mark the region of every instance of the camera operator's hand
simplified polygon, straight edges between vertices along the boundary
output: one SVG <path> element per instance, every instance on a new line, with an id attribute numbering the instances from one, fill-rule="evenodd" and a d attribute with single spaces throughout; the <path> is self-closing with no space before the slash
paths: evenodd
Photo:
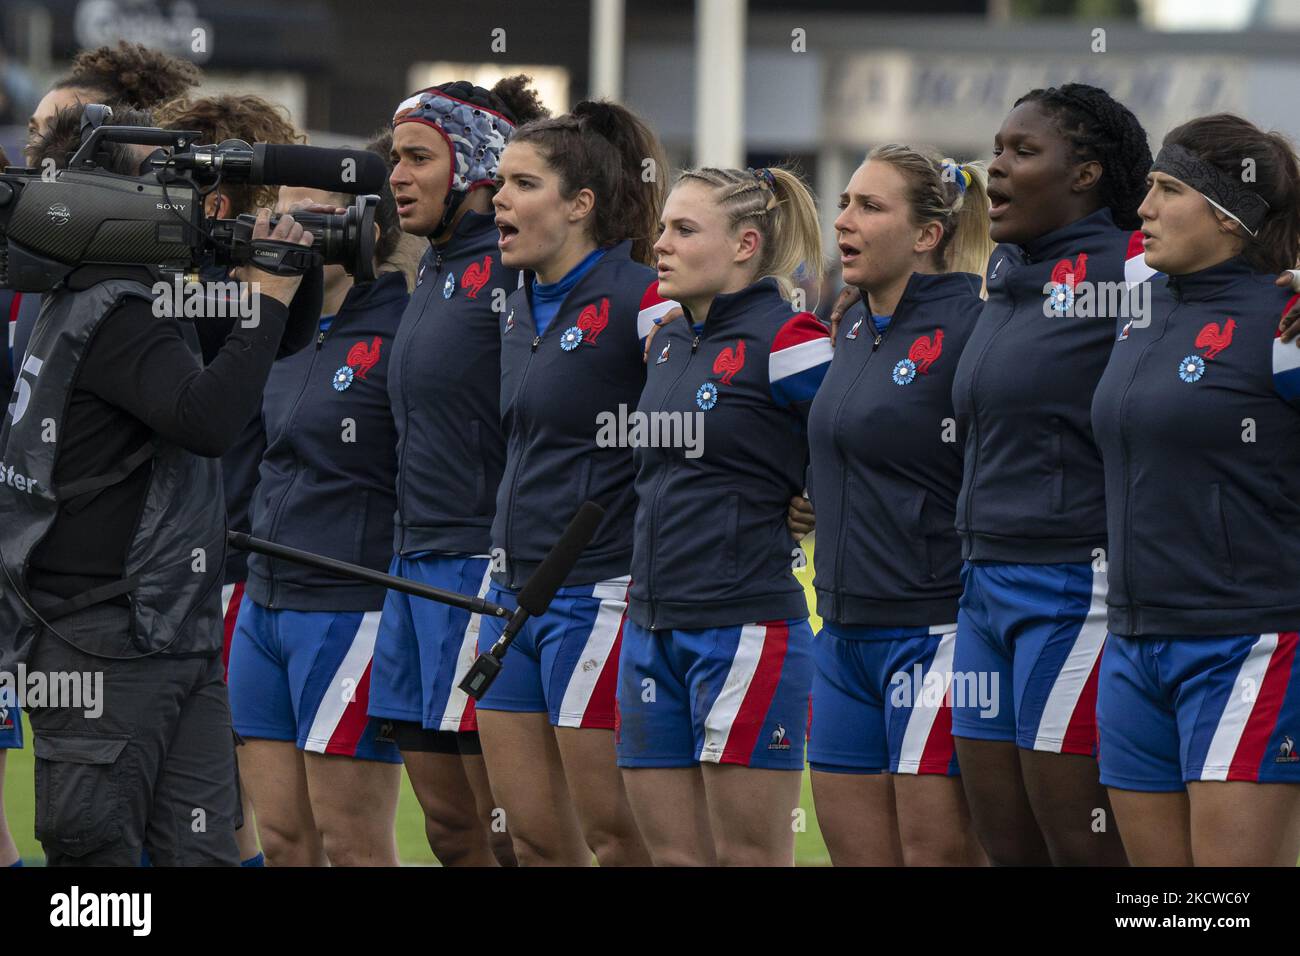
<path id="1" fill-rule="evenodd" d="M 238 281 L 257 283 L 261 295 L 272 297 L 287 307 L 291 304 L 295 293 L 302 280 L 302 276 L 278 276 L 256 267 L 244 266 L 231 271 L 231 275 Z M 295 221 L 290 214 L 283 214 L 273 231 L 270 226 L 270 210 L 263 208 L 258 211 L 252 234 L 252 240 L 270 239 L 310 246 L 313 240 L 312 234 Z"/>
<path id="2" fill-rule="evenodd" d="M 347 207 L 340 207 L 328 204 L 317 203 L 306 200 L 297 200 L 284 207 L 277 206 L 277 211 L 282 213 L 286 212 L 291 213 L 303 212 L 336 215 L 342 215 L 348 211 Z"/>

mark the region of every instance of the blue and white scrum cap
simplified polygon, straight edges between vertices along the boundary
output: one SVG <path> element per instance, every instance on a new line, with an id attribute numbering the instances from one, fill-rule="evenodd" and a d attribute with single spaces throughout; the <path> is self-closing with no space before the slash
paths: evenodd
<path id="1" fill-rule="evenodd" d="M 392 123 L 393 127 L 406 122 L 420 122 L 436 130 L 446 141 L 453 159 L 449 187 L 451 193 L 464 196 L 477 186 L 493 184 L 503 151 L 518 124 L 499 96 L 464 80 L 425 89 L 410 96 L 397 106 Z"/>

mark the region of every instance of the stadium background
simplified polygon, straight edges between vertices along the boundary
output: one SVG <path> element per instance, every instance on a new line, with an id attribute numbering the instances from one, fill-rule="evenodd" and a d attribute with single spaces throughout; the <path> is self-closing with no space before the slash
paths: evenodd
<path id="1" fill-rule="evenodd" d="M 251 91 L 283 104 L 316 145 L 357 144 L 386 122 L 395 104 L 410 90 L 464 76 L 489 86 L 500 75 L 528 71 L 555 113 L 590 95 L 610 96 L 638 110 L 660 133 L 672 164 L 764 165 L 793 160 L 817 191 L 828 241 L 837 195 L 866 150 L 882 142 L 930 143 L 961 160 L 988 157 L 993 132 L 1016 97 L 1031 88 L 1076 81 L 1101 85 L 1134 110 L 1156 144 L 1168 129 L 1191 116 L 1228 110 L 1297 138 L 1300 130 L 1300 0 L 721 0 L 551 0 L 543 5 L 487 0 L 430 4 L 425 0 L 279 0 L 5 0 L 0 6 L 0 143 L 13 158 L 20 156 L 29 111 L 78 50 L 128 39 L 188 57 L 204 67 L 206 92 Z M 38 863 L 43 855 L 34 838 L 31 747 L 9 753 L 5 798 L 11 830 L 25 860 Z M 398 821 L 399 850 L 404 863 L 432 863 L 418 806 L 405 778 Z M 796 840 L 799 864 L 828 864 L 805 779 L 806 830 Z M 839 282 L 833 274 L 815 303 L 824 316 Z M 805 542 L 811 564 L 799 573 L 808 589 L 813 575 L 811 542 Z"/>

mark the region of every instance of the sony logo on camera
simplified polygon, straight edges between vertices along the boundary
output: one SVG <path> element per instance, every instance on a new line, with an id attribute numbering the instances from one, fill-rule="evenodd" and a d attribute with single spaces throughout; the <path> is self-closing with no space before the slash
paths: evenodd
<path id="1" fill-rule="evenodd" d="M 174 203 L 160 202 L 155 204 L 158 210 L 171 210 L 184 211 L 187 207 L 188 204 L 180 203 Z"/>

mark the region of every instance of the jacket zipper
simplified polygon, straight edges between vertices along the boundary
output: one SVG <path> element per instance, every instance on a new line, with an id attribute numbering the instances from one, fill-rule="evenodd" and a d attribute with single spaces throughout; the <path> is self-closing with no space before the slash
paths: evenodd
<path id="1" fill-rule="evenodd" d="M 971 515 L 978 468 L 980 444 L 979 419 L 975 396 L 975 387 L 987 353 L 996 341 L 998 334 L 1013 320 L 1016 309 L 1016 298 L 1008 282 L 1007 291 L 1009 306 L 1006 316 L 993 332 L 977 358 L 971 373 L 967 391 L 971 412 L 971 432 L 973 441 L 968 443 L 972 450 L 970 457 L 970 487 L 967 491 L 965 522 L 968 534 L 974 536 L 975 532 L 972 525 Z"/>
<path id="2" fill-rule="evenodd" d="M 868 309 L 868 321 L 874 334 L 872 347 L 866 359 L 848 386 L 836 407 L 834 421 L 837 431 L 843 406 L 848 402 L 851 394 L 857 387 L 866 372 L 871 360 L 879 349 L 885 335 L 900 321 L 894 317 L 883 333 L 876 330 L 874 319 Z M 836 574 L 832 584 L 832 589 L 837 598 L 842 592 L 844 553 L 846 545 L 846 537 L 842 532 L 839 536 L 836 563 Z M 848 469 L 844 468 L 846 479 L 840 483 L 840 508 L 839 513 L 842 523 L 847 511 L 847 483 Z M 894 311 L 896 317 L 900 309 L 896 307 Z M 843 612 L 842 606 L 839 610 Z"/>
<path id="3" fill-rule="evenodd" d="M 511 403 L 517 407 L 536 353 L 544 338 L 545 333 L 538 335 L 535 330 L 534 338 L 531 343 L 529 355 Z M 515 479 L 522 467 L 527 448 L 519 443 L 520 428 L 512 428 L 512 439 L 519 453 L 514 458 L 514 465 L 508 476 L 509 487 L 513 488 Z M 507 559 L 513 548 L 513 516 L 516 505 L 513 493 L 506 512 L 505 543 Z M 548 333 L 556 324 L 559 314 L 558 310 L 547 329 Z M 511 566 L 508 577 L 513 579 L 515 567 Z M 533 320 L 531 305 L 529 302 L 529 319 Z M 503 483 L 507 480 L 507 476 L 503 476 Z"/>
<path id="4" fill-rule="evenodd" d="M 1133 625 L 1135 629 L 1140 629 L 1140 607 L 1133 592 L 1131 514 L 1133 498 L 1129 464 L 1130 454 L 1125 425 L 1125 409 L 1129 392 L 1136 380 L 1142 362 L 1148 351 L 1160 342 L 1170 327 L 1173 315 L 1181 305 L 1181 301 L 1170 312 L 1159 335 L 1152 338 L 1137 355 L 1128 380 L 1120 396 L 1118 408 L 1125 494 L 1123 539 L 1125 548 L 1124 575 L 1129 590 L 1128 603 L 1133 612 Z"/>
<path id="5" fill-rule="evenodd" d="M 290 434 L 295 418 L 307 389 L 313 379 L 316 366 L 324 341 L 335 328 L 339 317 L 336 315 L 328 331 L 318 332 L 314 351 L 301 387 L 285 424 L 284 435 Z M 276 540 L 276 535 L 284 506 L 299 474 L 299 456 L 296 449 L 293 458 L 293 470 L 276 506 L 270 529 L 270 540 Z M 277 589 L 277 584 L 273 564 L 269 559 L 267 563 L 270 580 L 270 597 L 267 607 L 274 608 Z"/>
<path id="6" fill-rule="evenodd" d="M 408 451 L 407 443 L 402 441 L 401 454 L 397 471 L 398 481 L 397 485 L 398 521 L 402 523 L 401 508 L 404 497 L 405 478 L 406 472 L 405 461 Z M 415 334 L 427 308 L 428 300 L 426 304 L 416 316 L 407 347 L 403 353 L 400 371 L 403 391 L 407 378 L 406 374 L 411 350 L 410 343 L 415 340 Z M 435 246 L 435 271 L 432 278 L 440 277 L 443 261 L 443 250 Z M 406 403 L 403 432 L 409 435 L 410 417 L 410 404 Z M 431 286 L 429 296 L 436 294 L 436 290 Z"/>
<path id="7" fill-rule="evenodd" d="M 658 605 L 653 596 L 654 592 L 653 586 L 655 562 L 655 548 L 657 521 L 657 512 L 663 483 L 666 479 L 666 469 L 662 469 L 655 487 L 650 510 L 649 552 L 647 566 L 647 590 L 650 595 L 651 617 L 649 628 L 652 632 L 657 629 L 657 617 Z M 657 411 L 662 412 L 666 404 L 689 369 L 692 363 L 688 360 L 664 394 Z M 692 357 L 696 354 L 702 335 L 698 333 L 694 336 L 690 353 Z"/>

